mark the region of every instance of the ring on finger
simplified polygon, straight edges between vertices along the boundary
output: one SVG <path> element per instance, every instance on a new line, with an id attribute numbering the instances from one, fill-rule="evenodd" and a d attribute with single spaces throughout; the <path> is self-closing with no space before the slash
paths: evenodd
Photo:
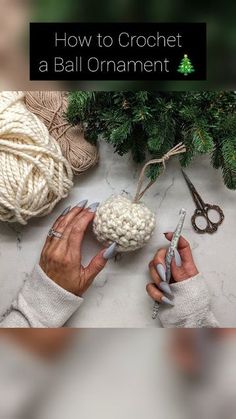
<path id="1" fill-rule="evenodd" d="M 63 234 L 62 233 L 57 231 L 52 228 L 51 228 L 48 233 L 48 237 L 54 237 L 59 239 L 61 238 Z"/>

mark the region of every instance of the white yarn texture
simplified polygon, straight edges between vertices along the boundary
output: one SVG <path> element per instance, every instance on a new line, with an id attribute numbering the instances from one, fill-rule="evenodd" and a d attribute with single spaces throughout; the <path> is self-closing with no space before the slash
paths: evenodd
<path id="1" fill-rule="evenodd" d="M 143 203 L 133 203 L 124 196 L 119 195 L 117 196 L 112 196 L 101 204 L 99 206 L 96 212 L 93 224 L 93 229 L 97 239 L 107 245 L 113 242 L 117 242 L 119 252 L 133 251 L 142 247 L 148 242 L 155 228 L 155 216 Z"/>
<path id="2" fill-rule="evenodd" d="M 0 93 L 0 220 L 11 222 L 18 222 L 22 224 L 26 224 L 28 219 L 35 216 L 42 216 L 50 213 L 58 201 L 67 196 L 69 191 L 72 186 L 72 172 L 70 166 L 67 161 L 62 155 L 60 148 L 56 141 L 51 137 L 45 125 L 32 113 L 28 111 L 24 103 L 24 92 L 10 92 L 4 91 Z"/>

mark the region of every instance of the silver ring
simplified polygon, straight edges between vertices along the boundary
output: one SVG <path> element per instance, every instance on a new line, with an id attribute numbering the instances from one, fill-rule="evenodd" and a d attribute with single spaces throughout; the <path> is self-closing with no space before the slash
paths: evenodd
<path id="1" fill-rule="evenodd" d="M 48 233 L 48 237 L 55 237 L 60 239 L 62 237 L 62 233 L 58 232 L 53 229 L 50 229 Z"/>

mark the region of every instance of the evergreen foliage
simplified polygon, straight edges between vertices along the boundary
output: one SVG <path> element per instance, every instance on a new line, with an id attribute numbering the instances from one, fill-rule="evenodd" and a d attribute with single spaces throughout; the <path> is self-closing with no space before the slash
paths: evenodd
<path id="1" fill-rule="evenodd" d="M 221 92 L 212 91 L 194 92 L 150 92 L 146 91 L 92 92 L 76 91 L 69 94 L 69 103 L 67 113 L 67 118 L 72 124 L 83 123 L 85 136 L 90 142 L 95 143 L 100 138 L 113 145 L 115 152 L 121 155 L 131 152 L 135 162 L 142 163 L 148 158 L 159 158 L 177 143 L 184 142 L 188 151 L 180 156 L 180 162 L 183 167 L 187 167 L 198 154 L 210 154 L 213 167 L 222 169 L 224 182 L 229 189 L 236 189 L 236 96 L 234 92 L 227 91 Z M 147 176 L 153 180 L 159 175 L 160 165 L 152 165 Z"/>

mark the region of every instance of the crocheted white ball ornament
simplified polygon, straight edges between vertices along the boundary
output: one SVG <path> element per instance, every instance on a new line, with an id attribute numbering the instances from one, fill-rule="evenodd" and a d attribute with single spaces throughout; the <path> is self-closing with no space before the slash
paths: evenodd
<path id="1" fill-rule="evenodd" d="M 116 196 L 113 196 L 108 199 L 99 205 L 94 219 L 93 226 L 94 233 L 99 241 L 107 245 L 111 244 L 112 242 L 116 242 L 118 246 L 118 252 L 124 252 L 136 250 L 144 246 L 149 240 L 155 228 L 155 216 L 142 202 L 134 203 L 125 197 L 120 195 Z"/>

